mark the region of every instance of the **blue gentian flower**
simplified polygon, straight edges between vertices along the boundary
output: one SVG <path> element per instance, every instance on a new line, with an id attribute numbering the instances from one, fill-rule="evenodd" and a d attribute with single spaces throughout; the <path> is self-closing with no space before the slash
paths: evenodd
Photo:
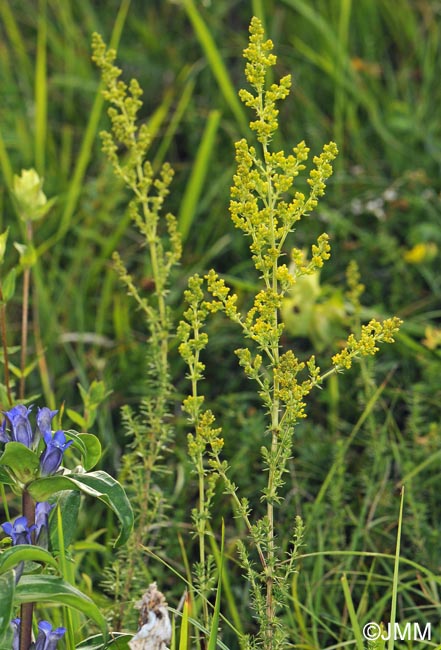
<path id="1" fill-rule="evenodd" d="M 11 427 L 11 436 L 13 441 L 23 443 L 28 449 L 32 447 L 34 437 L 29 419 L 29 415 L 32 407 L 28 408 L 21 404 L 16 406 L 15 406 L 8 411 L 4 412 L 4 414 L 10 423 Z M 3 426 L 3 433 L 5 436 L 5 423 Z M 3 436 L 1 439 L 4 441 Z"/>
<path id="2" fill-rule="evenodd" d="M 67 629 L 63 627 L 59 627 L 53 630 L 52 626 L 49 622 L 45 621 L 40 621 L 38 624 L 39 631 L 35 645 L 35 650 L 56 650 L 57 644 L 59 640 L 63 637 Z"/>
<path id="3" fill-rule="evenodd" d="M 6 535 L 12 538 L 12 542 L 14 546 L 22 544 L 31 544 L 31 533 L 35 528 L 35 524 L 29 527 L 27 519 L 25 516 L 20 516 L 15 520 L 13 524 L 7 522 L 1 525 Z"/>
<path id="4" fill-rule="evenodd" d="M 60 466 L 62 461 L 63 455 L 66 450 L 74 441 L 66 441 L 65 433 L 61 430 L 54 432 L 53 438 L 50 432 L 44 433 L 44 440 L 47 445 L 40 458 L 40 467 L 42 476 L 46 476 L 54 474 Z"/>
<path id="5" fill-rule="evenodd" d="M 50 512 L 55 506 L 55 504 L 51 504 L 47 502 L 37 502 L 35 510 L 35 543 L 39 546 L 47 549 L 48 545 L 48 521 Z"/>
<path id="6" fill-rule="evenodd" d="M 53 418 L 58 412 L 58 410 L 52 410 L 47 407 L 39 408 L 38 409 L 36 420 L 37 422 L 37 429 L 34 440 L 35 443 L 35 438 L 43 437 L 48 434 L 50 435 L 52 430 L 51 423 Z"/>
<path id="7" fill-rule="evenodd" d="M 16 618 L 11 621 L 11 626 L 13 629 L 13 633 L 12 650 L 19 650 L 20 638 L 20 618 Z"/>
<path id="8" fill-rule="evenodd" d="M 29 526 L 26 516 L 20 516 L 13 523 L 7 522 L 1 525 L 2 528 L 6 535 L 12 538 L 12 543 L 14 547 L 21 544 L 32 544 L 31 534 L 35 528 L 35 525 Z M 17 584 L 24 570 L 24 562 L 22 561 L 17 564 L 15 568 L 15 583 Z"/>

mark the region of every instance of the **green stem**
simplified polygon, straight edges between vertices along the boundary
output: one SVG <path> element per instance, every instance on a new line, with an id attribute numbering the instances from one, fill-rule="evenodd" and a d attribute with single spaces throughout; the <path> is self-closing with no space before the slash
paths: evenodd
<path id="1" fill-rule="evenodd" d="M 28 319 L 29 305 L 30 268 L 26 268 L 23 277 L 23 294 L 22 317 L 21 340 L 20 371 L 21 369 L 19 389 L 19 399 L 23 401 L 25 393 L 25 372 L 27 352 Z"/>
<path id="2" fill-rule="evenodd" d="M 208 606 L 205 589 L 206 581 L 206 556 L 205 549 L 206 519 L 205 486 L 205 478 L 203 462 L 203 453 L 198 454 L 197 464 L 199 495 L 199 519 L 197 527 L 199 547 L 199 556 L 202 575 L 202 604 L 205 627 L 208 629 L 209 623 L 209 617 Z M 195 317 L 194 322 L 194 337 L 196 348 L 194 355 L 193 366 L 191 370 L 192 395 L 196 405 L 198 396 L 198 380 L 197 371 L 199 364 L 200 352 L 197 348 L 197 341 L 199 341 L 199 332 L 197 311 L 197 307 L 193 307 Z M 199 414 L 196 414 L 195 423 L 195 433 L 197 436 L 197 430 Z"/>
<path id="3" fill-rule="evenodd" d="M 0 284 L 0 300 L 1 304 L 0 311 L 0 334 L 2 342 L 3 353 L 4 361 L 4 368 L 5 384 L 9 405 L 12 406 L 13 402 L 10 385 L 9 359 L 8 352 L 7 342 L 6 319 L 6 307 L 4 303 L 4 298 L 2 288 Z"/>
<path id="4" fill-rule="evenodd" d="M 247 514 L 244 510 L 243 505 L 240 500 L 235 489 L 232 488 L 231 483 L 226 473 L 222 468 L 222 464 L 218 454 L 214 453 L 217 464 L 217 471 L 219 472 L 219 476 L 223 479 L 226 489 L 231 496 L 236 506 L 238 512 L 241 516 L 247 528 L 250 538 L 253 538 L 253 527 Z M 261 544 L 256 540 L 256 547 L 262 567 L 265 572 L 267 571 L 267 563 Z"/>
<path id="5" fill-rule="evenodd" d="M 266 609 L 267 619 L 266 646 L 268 650 L 273 647 L 274 639 L 275 608 L 273 595 L 274 577 L 275 551 L 274 500 L 276 488 L 274 478 L 275 459 L 277 455 L 279 443 L 278 437 L 279 431 L 279 420 L 280 404 L 278 396 L 279 390 L 279 381 L 273 373 L 273 391 L 271 418 L 271 450 L 268 477 L 268 498 L 267 507 L 268 529 L 268 546 L 266 580 Z M 271 218 L 271 244 L 274 251 L 276 247 L 276 236 L 274 220 L 275 212 L 275 200 L 271 177 L 271 166 L 266 163 L 267 191 L 267 200 Z M 278 294 L 278 282 L 277 278 L 278 258 L 274 259 L 269 285 L 274 296 Z M 279 342 L 277 338 L 271 346 L 272 367 L 276 369 L 279 362 Z M 273 314 L 274 332 L 278 329 L 278 312 L 276 307 Z M 268 152 L 267 143 L 263 143 L 264 161 Z"/>
<path id="6" fill-rule="evenodd" d="M 27 266 L 24 271 L 23 278 L 23 293 L 22 316 L 21 339 L 21 346 L 20 367 L 21 371 L 19 389 L 19 396 L 20 400 L 23 400 L 25 395 L 25 373 L 27 354 L 27 346 L 28 330 L 29 326 L 28 322 L 29 316 L 29 298 L 30 288 L 31 270 L 29 266 Z M 27 241 L 28 245 L 32 244 L 32 224 L 29 220 L 26 225 Z"/>
<path id="7" fill-rule="evenodd" d="M 199 454 L 199 461 L 197 469 L 199 477 L 199 511 L 198 532 L 199 548 L 202 582 L 202 604 L 205 626 L 208 630 L 209 618 L 206 589 L 206 565 L 205 542 L 205 535 L 206 531 L 205 522 L 206 513 L 205 498 L 205 487 L 203 461 L 202 454 Z"/>
<path id="8" fill-rule="evenodd" d="M 19 646 L 19 650 L 29 650 L 32 639 L 32 624 L 34 603 L 22 603 L 21 608 L 20 643 Z M 30 494 L 25 489 L 22 496 L 22 511 L 27 520 L 28 528 L 35 524 L 35 503 Z"/>

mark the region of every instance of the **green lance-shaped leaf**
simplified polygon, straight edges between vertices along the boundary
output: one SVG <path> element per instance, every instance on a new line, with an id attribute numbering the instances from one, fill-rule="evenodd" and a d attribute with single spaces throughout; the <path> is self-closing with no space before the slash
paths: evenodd
<path id="1" fill-rule="evenodd" d="M 23 561 L 28 561 L 48 564 L 58 569 L 58 564 L 52 555 L 46 550 L 36 546 L 25 544 L 20 544 L 20 545 L 12 547 L 0 553 L 0 575 L 5 573 L 18 564 Z"/>
<path id="2" fill-rule="evenodd" d="M 126 542 L 133 526 L 133 513 L 130 503 L 124 490 L 118 481 L 103 471 L 97 471 L 81 474 L 56 475 L 35 480 L 28 487 L 28 491 L 36 501 L 45 501 L 54 493 L 64 490 L 77 490 L 101 500 L 115 512 L 121 524 L 121 532 L 114 545 L 121 545 Z"/>
<path id="3" fill-rule="evenodd" d="M 10 442 L 6 444 L 4 452 L 0 458 L 0 465 L 4 465 L 10 468 L 19 481 L 26 483 L 34 479 L 39 470 L 40 465 L 39 458 L 36 453 L 21 443 L 17 442 Z"/>
<path id="4" fill-rule="evenodd" d="M 73 440 L 73 447 L 79 450 L 83 458 L 84 467 L 88 472 L 97 464 L 101 457 L 102 450 L 100 441 L 95 435 L 87 433 L 78 433 L 72 430 L 69 430 L 65 432 L 67 440 Z"/>
<path id="5" fill-rule="evenodd" d="M 99 627 L 106 638 L 108 633 L 106 619 L 92 600 L 73 586 L 63 580 L 63 579 L 47 575 L 26 575 L 22 576 L 16 588 L 15 599 L 19 604 L 33 602 L 52 602 L 58 605 L 64 605 L 75 609 L 83 613 L 94 621 Z"/>
<path id="6" fill-rule="evenodd" d="M 15 572 L 11 570 L 0 576 L 0 649 L 8 646 L 5 646 L 5 640 L 10 630 L 10 622 L 12 618 L 13 612 L 15 585 Z"/>

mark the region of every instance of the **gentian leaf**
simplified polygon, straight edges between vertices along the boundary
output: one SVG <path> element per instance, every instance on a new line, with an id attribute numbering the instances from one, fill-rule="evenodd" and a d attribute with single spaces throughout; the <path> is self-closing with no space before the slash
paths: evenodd
<path id="1" fill-rule="evenodd" d="M 120 535 L 116 541 L 115 546 L 124 544 L 127 540 L 133 527 L 133 512 L 126 494 L 120 483 L 104 471 L 98 471 L 82 474 L 70 474 L 50 476 L 34 480 L 28 487 L 28 491 L 36 501 L 45 501 L 53 494 L 60 491 L 74 489 L 99 499 L 112 509 L 119 519 L 121 527 Z"/>
<path id="2" fill-rule="evenodd" d="M 15 597 L 16 602 L 20 603 L 35 602 L 50 602 L 60 605 L 65 605 L 75 609 L 83 613 L 90 618 L 95 621 L 107 639 L 108 634 L 106 619 L 92 600 L 73 586 L 61 579 L 53 576 L 45 575 L 24 575 L 20 580 L 16 588 Z"/>
<path id="3" fill-rule="evenodd" d="M 95 435 L 88 433 L 78 433 L 72 430 L 65 431 L 66 438 L 73 441 L 73 447 L 79 450 L 82 455 L 84 467 L 88 472 L 97 464 L 101 457 L 102 450 L 100 441 Z"/>
<path id="4" fill-rule="evenodd" d="M 12 441 L 12 442 L 6 443 L 4 452 L 0 458 L 0 465 L 5 465 L 11 469 L 19 481 L 23 483 L 27 483 L 35 477 L 39 470 L 40 465 L 39 458 L 36 453 L 21 443 Z"/>
<path id="5" fill-rule="evenodd" d="M 25 544 L 21 544 L 10 548 L 0 553 L 0 575 L 5 573 L 16 565 L 23 561 L 28 561 L 37 562 L 50 565 L 58 569 L 58 565 L 51 553 L 37 546 Z"/>
<path id="6" fill-rule="evenodd" d="M 0 647 L 5 643 L 5 638 L 10 632 L 10 622 L 13 617 L 14 596 L 15 586 L 15 572 L 11 570 L 0 576 Z"/>
<path id="7" fill-rule="evenodd" d="M 80 506 L 81 496 L 80 492 L 71 489 L 61 492 L 57 498 L 57 503 L 60 509 L 61 513 L 63 529 L 64 542 L 66 549 L 71 543 L 75 537 L 77 529 L 77 523 Z M 59 549 L 58 531 L 55 518 L 51 523 L 50 528 L 51 549 L 56 553 Z"/>

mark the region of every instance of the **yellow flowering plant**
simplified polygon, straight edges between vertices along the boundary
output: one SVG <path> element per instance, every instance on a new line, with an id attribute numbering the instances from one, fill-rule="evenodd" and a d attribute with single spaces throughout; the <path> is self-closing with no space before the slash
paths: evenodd
<path id="1" fill-rule="evenodd" d="M 316 274 L 330 257 L 329 236 L 324 232 L 312 245 L 309 261 L 302 249 L 290 247 L 290 238 L 298 222 L 312 212 L 325 192 L 326 183 L 333 171 L 332 164 L 338 152 L 336 144 L 331 141 L 314 160 L 308 179 L 309 191 L 307 195 L 294 189 L 296 177 L 305 170 L 310 148 L 302 141 L 288 154 L 272 150 L 272 139 L 278 128 L 278 102 L 287 98 L 291 85 L 291 75 L 284 76 L 279 83 L 267 84 L 268 70 L 277 63 L 271 40 L 265 40 L 261 22 L 255 17 L 251 20 L 249 45 L 243 53 L 247 61 L 245 73 L 252 90 L 241 90 L 238 94 L 246 106 L 254 110 L 256 117 L 250 124 L 258 143 L 255 147 L 242 138 L 236 145 L 236 169 L 231 190 L 230 214 L 233 222 L 250 240 L 251 257 L 260 279 L 260 288 L 247 312 L 240 311 L 238 298 L 213 269 L 205 275 L 208 298 L 203 290 L 203 279 L 197 275 L 192 278 L 185 296 L 188 306 L 178 332 L 181 340 L 180 351 L 189 368 L 193 392 L 183 403 L 195 430 L 189 436 L 189 451 L 199 478 L 199 507 L 194 510 L 194 520 L 199 539 L 200 559 L 197 569 L 198 585 L 203 598 L 207 598 L 213 585 L 210 560 L 205 551 L 205 539 L 216 480 L 221 480 L 248 532 L 248 542 L 238 541 L 239 560 L 250 585 L 258 627 L 255 637 L 244 637 L 241 645 L 247 649 L 259 644 L 267 650 L 288 647 L 289 639 L 281 613 L 287 601 L 289 578 L 296 569 L 297 551 L 302 542 L 303 524 L 299 516 L 294 523 L 289 555 L 278 546 L 277 527 L 283 506 L 282 487 L 293 448 L 293 434 L 296 423 L 306 416 L 306 397 L 331 374 L 350 368 L 355 359 L 376 353 L 380 342 L 392 342 L 401 321 L 396 317 L 379 322 L 374 320 L 362 326 L 359 335 L 351 334 L 343 348 L 332 357 L 330 368 L 324 372 L 317 366 L 314 356 L 301 361 L 291 349 L 284 350 L 281 341 L 284 326 L 280 313 L 285 298 L 300 279 Z M 266 431 L 262 431 L 262 467 L 268 478 L 262 496 L 267 508 L 263 517 L 254 517 L 247 498 L 239 496 L 239 488 L 229 478 L 227 461 L 222 458 L 224 443 L 211 410 L 204 410 L 203 397 L 197 389 L 205 368 L 200 356 L 209 339 L 203 329 L 209 313 L 222 312 L 242 330 L 245 345 L 235 351 L 246 376 L 255 382 L 267 422 Z M 353 280 L 350 290 L 357 298 L 362 287 Z M 208 609 L 204 607 L 205 627 L 209 630 Z M 289 251 L 292 263 L 285 263 Z"/>

